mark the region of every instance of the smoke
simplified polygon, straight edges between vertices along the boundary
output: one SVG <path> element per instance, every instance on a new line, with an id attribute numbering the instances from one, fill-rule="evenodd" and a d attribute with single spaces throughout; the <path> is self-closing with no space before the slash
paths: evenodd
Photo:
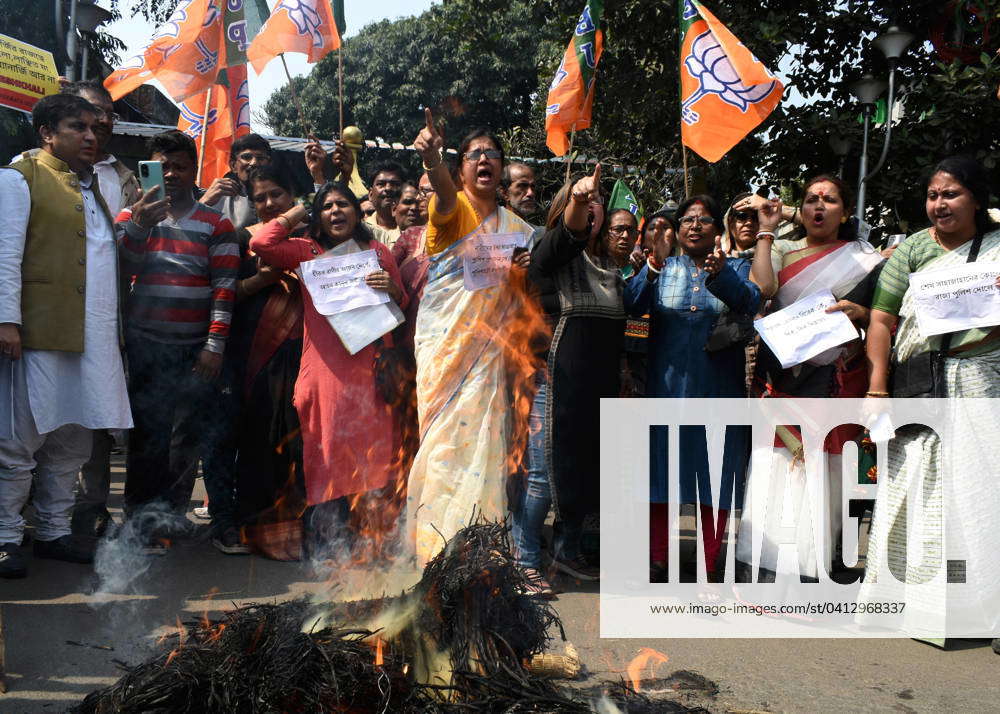
<path id="1" fill-rule="evenodd" d="M 177 517 L 166 503 L 154 502 L 143 507 L 129 516 L 113 537 L 105 538 L 100 541 L 95 554 L 94 571 L 97 576 L 97 583 L 93 596 L 94 603 L 106 603 L 113 599 L 113 595 L 138 593 L 138 582 L 149 570 L 152 560 L 146 550 L 151 538 L 158 532 L 167 532 L 176 527 Z"/>

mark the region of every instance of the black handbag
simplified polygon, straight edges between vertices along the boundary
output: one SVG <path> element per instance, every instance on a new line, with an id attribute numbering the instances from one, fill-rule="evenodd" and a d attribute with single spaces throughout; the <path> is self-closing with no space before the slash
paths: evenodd
<path id="1" fill-rule="evenodd" d="M 891 392 L 894 397 L 946 397 L 945 362 L 954 333 L 948 333 L 942 336 L 941 347 L 937 350 L 932 350 L 915 355 L 902 362 L 894 362 L 891 380 Z M 972 263 L 977 259 L 982 240 L 982 236 L 976 235 L 973 240 L 966 263 Z"/>
<path id="2" fill-rule="evenodd" d="M 755 333 L 752 316 L 740 314 L 730 310 L 726 310 L 720 315 L 707 339 L 704 350 L 709 352 L 713 352 L 739 345 L 744 347 L 752 341 Z"/>

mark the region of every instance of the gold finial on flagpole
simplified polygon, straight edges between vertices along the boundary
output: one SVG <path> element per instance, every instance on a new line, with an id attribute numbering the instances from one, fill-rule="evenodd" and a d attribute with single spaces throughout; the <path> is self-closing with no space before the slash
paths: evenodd
<path id="1" fill-rule="evenodd" d="M 360 197 L 367 191 L 361 178 L 358 168 L 358 155 L 365 145 L 363 135 L 359 127 L 355 126 L 349 126 L 342 129 L 341 139 L 346 147 L 353 153 L 354 159 L 354 168 L 349 182 L 349 186 L 354 193 Z"/>

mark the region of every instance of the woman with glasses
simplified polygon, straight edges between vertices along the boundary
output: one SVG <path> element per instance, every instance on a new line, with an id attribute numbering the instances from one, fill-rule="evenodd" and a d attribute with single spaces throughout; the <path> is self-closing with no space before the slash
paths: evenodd
<path id="1" fill-rule="evenodd" d="M 757 242 L 757 234 L 759 226 L 757 210 L 744 205 L 753 194 L 743 193 L 735 197 L 725 215 L 725 231 L 722 238 L 722 247 L 728 256 L 739 257 L 751 257 Z"/>
<path id="2" fill-rule="evenodd" d="M 767 288 L 777 290 L 770 307 L 772 311 L 790 306 L 799 299 L 823 291 L 829 292 L 839 301 L 827 311 L 842 311 L 858 328 L 867 328 L 871 302 L 882 257 L 868 242 L 858 238 L 850 218 L 853 193 L 840 177 L 821 175 L 806 181 L 800 212 L 806 237 L 792 241 L 774 241 L 775 231 L 781 218 L 781 204 L 775 200 L 760 208 L 757 256 L 770 255 L 770 262 L 754 262 Z M 832 497 L 820 527 L 825 530 L 825 553 L 816 553 L 805 475 L 801 435 L 797 428 L 779 426 L 770 471 L 754 472 L 749 481 L 737 545 L 738 568 L 752 562 L 753 520 L 767 516 L 759 504 L 768 503 L 770 483 L 790 484 L 784 503 L 790 505 L 798 535 L 798 574 L 808 578 L 818 578 L 818 566 L 829 570 L 835 561 L 833 543 L 841 520 L 840 475 L 843 444 L 860 437 L 861 428 L 841 427 L 833 431 L 824 444 L 826 485 Z M 766 344 L 759 346 L 753 394 L 764 397 L 864 397 L 869 381 L 861 337 L 827 351 L 803 363 L 784 369 Z M 772 579 L 777 565 L 777 542 L 787 539 L 771 529 L 784 527 L 784 520 L 768 518 L 766 523 L 755 526 L 764 529 L 764 546 L 758 557 L 761 579 Z"/>
<path id="3" fill-rule="evenodd" d="M 636 217 L 625 208 L 610 209 L 608 218 L 599 188 L 599 167 L 594 174 L 564 186 L 553 199 L 543 234 L 533 248 L 528 274 L 553 335 L 545 355 L 547 365 L 536 374 L 537 389 L 531 413 L 526 478 L 511 489 L 515 554 L 528 579 L 528 592 L 541 597 L 552 595 L 552 587 L 542 573 L 541 530 L 551 506 L 556 514 L 552 552 L 552 568 L 578 580 L 596 580 L 599 571 L 587 563 L 580 552 L 585 516 L 599 509 L 600 399 L 619 395 L 619 363 L 622 353 L 625 317 L 622 299 L 624 281 L 621 275 L 638 232 Z"/>
<path id="4" fill-rule="evenodd" d="M 725 215 L 725 232 L 722 238 L 722 249 L 729 257 L 753 259 L 759 230 L 758 210 L 756 206 L 766 203 L 766 200 L 752 193 L 745 192 L 737 195 L 731 202 L 729 209 Z M 749 318 L 744 323 L 742 333 L 746 341 L 745 383 L 748 394 L 752 385 L 759 339 L 754 333 L 752 323 Z M 798 212 L 796 208 L 787 212 L 783 207 L 781 216 L 790 222 Z M 751 278 L 761 282 L 770 279 L 770 272 L 761 277 L 756 276 L 751 267 Z"/>
<path id="5" fill-rule="evenodd" d="M 435 193 L 429 204 L 429 220 L 423 244 L 430 263 L 416 324 L 417 403 L 422 438 L 409 475 L 407 527 L 420 566 L 440 551 L 443 543 L 477 515 L 500 521 L 507 512 L 505 490 L 508 473 L 512 472 L 515 437 L 511 423 L 507 357 L 524 357 L 513 354 L 511 323 L 526 306 L 512 279 L 504 276 L 497 285 L 474 290 L 465 288 L 463 259 L 467 250 L 497 234 L 531 234 L 532 226 L 497 204 L 497 190 L 501 179 L 504 155 L 499 139 L 485 127 L 468 133 L 459 148 L 458 185 L 453 181 L 442 155 L 443 141 L 429 109 L 425 111 L 426 124 L 414 142 Z"/>
<path id="6" fill-rule="evenodd" d="M 625 287 L 625 307 L 631 315 L 650 314 L 646 395 L 654 397 L 745 397 L 745 344 L 732 339 L 734 318 L 751 319 L 760 305 L 761 289 L 750 280 L 751 262 L 745 258 L 727 258 L 721 246 L 723 215 L 714 197 L 698 195 L 683 201 L 676 210 L 680 256 L 666 257 L 666 241 L 661 242 L 635 279 Z M 707 466 L 699 455 L 704 453 L 705 432 L 692 427 L 682 427 L 682 438 L 693 440 L 695 448 L 681 451 L 681 503 L 701 502 L 701 517 L 707 573 L 713 573 L 732 501 L 722 499 L 718 525 L 714 524 Z M 651 578 L 658 581 L 665 576 L 667 549 L 666 428 L 654 428 L 650 443 L 654 458 L 651 479 Z M 724 458 L 723 493 L 732 485 L 739 505 L 750 437 L 743 427 L 729 427 Z"/>

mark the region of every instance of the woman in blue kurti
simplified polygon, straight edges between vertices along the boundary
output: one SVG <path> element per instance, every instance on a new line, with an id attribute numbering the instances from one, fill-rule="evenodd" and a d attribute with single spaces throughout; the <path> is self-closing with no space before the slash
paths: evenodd
<path id="1" fill-rule="evenodd" d="M 627 284 L 624 298 L 627 312 L 633 315 L 650 314 L 649 363 L 646 395 L 653 397 L 745 397 L 745 345 L 752 333 L 752 319 L 761 301 L 761 291 L 749 278 L 752 263 L 746 258 L 727 259 L 718 242 L 724 218 L 715 199 L 702 194 L 685 200 L 677 209 L 679 244 L 684 254 L 673 257 L 654 255 L 635 278 Z M 680 454 L 681 504 L 701 500 L 701 519 L 707 572 L 713 573 L 732 503 L 725 495 L 733 484 L 737 508 L 741 501 L 749 448 L 749 432 L 744 426 L 727 428 L 722 484 L 723 494 L 717 524 L 712 514 L 705 431 L 700 427 L 681 427 L 680 438 L 695 447 Z M 650 513 L 651 575 L 658 579 L 665 573 L 667 545 L 667 436 L 665 428 L 655 428 L 651 437 L 651 509 Z"/>

